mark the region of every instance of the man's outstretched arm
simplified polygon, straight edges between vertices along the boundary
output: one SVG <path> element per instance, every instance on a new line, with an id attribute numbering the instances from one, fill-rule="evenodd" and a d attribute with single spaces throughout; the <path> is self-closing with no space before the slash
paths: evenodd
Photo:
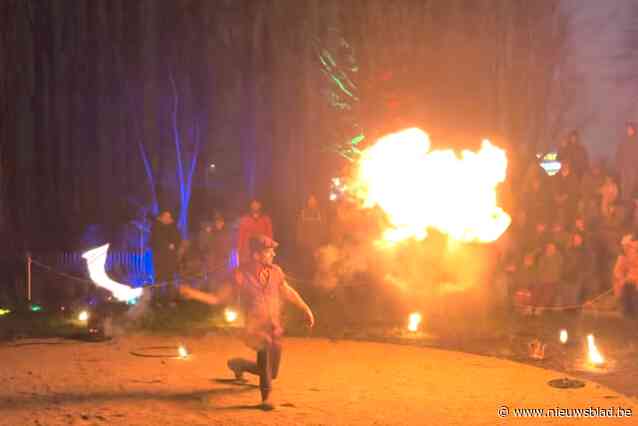
<path id="1" fill-rule="evenodd" d="M 283 290 L 285 296 L 288 301 L 295 305 L 304 312 L 307 318 L 310 327 L 314 327 L 314 316 L 310 308 L 296 290 L 291 287 L 288 283 L 284 281 Z"/>
<path id="2" fill-rule="evenodd" d="M 179 289 L 180 294 L 184 297 L 188 299 L 198 300 L 198 301 L 212 305 L 222 304 L 229 300 L 232 293 L 232 289 L 229 285 L 225 285 L 215 294 L 200 291 L 193 288 L 185 285 L 181 285 Z"/>

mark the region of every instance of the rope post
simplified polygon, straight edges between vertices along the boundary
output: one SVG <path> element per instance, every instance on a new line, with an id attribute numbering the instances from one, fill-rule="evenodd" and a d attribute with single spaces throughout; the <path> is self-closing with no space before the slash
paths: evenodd
<path id="1" fill-rule="evenodd" d="M 27 254 L 27 271 L 26 269 L 27 278 L 26 282 L 27 286 L 27 301 L 30 303 L 32 299 L 32 259 L 31 255 L 28 251 Z"/>

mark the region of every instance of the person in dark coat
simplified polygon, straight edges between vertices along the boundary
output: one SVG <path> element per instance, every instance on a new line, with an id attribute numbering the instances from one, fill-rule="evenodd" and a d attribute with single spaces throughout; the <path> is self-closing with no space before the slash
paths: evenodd
<path id="1" fill-rule="evenodd" d="M 629 200 L 633 192 L 638 186 L 638 167 L 635 166 L 638 164 L 638 137 L 636 133 L 636 124 L 629 121 L 626 125 L 626 135 L 622 142 L 617 146 L 616 161 L 616 169 L 620 175 L 620 195 L 622 200 L 627 201 Z"/>
<path id="2" fill-rule="evenodd" d="M 573 130 L 563 142 L 562 145 L 558 151 L 558 160 L 562 163 L 569 163 L 572 169 L 573 174 L 580 180 L 584 174 L 589 170 L 589 159 L 587 151 L 584 145 L 581 143 L 578 131 Z"/>
<path id="3" fill-rule="evenodd" d="M 282 351 L 283 326 L 281 312 L 285 301 L 290 302 L 303 311 L 310 327 L 314 326 L 314 314 L 299 294 L 286 281 L 285 275 L 281 268 L 273 263 L 277 243 L 266 236 L 254 236 L 249 240 L 250 260 L 241 264 L 234 272 L 229 283 L 216 294 L 204 293 L 185 286 L 181 286 L 181 292 L 185 297 L 195 299 L 213 305 L 225 303 L 233 299 L 239 301 L 245 324 L 243 336 L 245 344 L 258 353 L 256 362 L 240 358 L 233 358 L 228 361 L 228 366 L 238 380 L 242 380 L 244 372 L 259 376 L 259 384 L 262 400 L 262 409 L 271 410 L 274 406 L 271 394 L 272 382 L 278 375 Z"/>
<path id="4" fill-rule="evenodd" d="M 539 256 L 538 263 L 537 276 L 538 282 L 533 297 L 535 301 L 535 306 L 540 307 L 552 307 L 555 305 L 557 296 L 561 286 L 562 273 L 564 265 L 564 260 L 556 245 L 553 241 L 547 241 L 544 246 L 543 254 Z"/>
<path id="5" fill-rule="evenodd" d="M 166 210 L 162 212 L 153 223 L 151 229 L 150 244 L 153 255 L 153 264 L 155 276 L 155 283 L 171 282 L 175 280 L 177 276 L 182 242 L 181 236 L 172 216 L 171 212 Z M 161 293 L 169 293 L 165 296 L 172 301 L 175 294 L 173 286 L 169 284 L 167 292 L 159 290 L 154 292 L 156 302 L 158 302 Z"/>
<path id="6" fill-rule="evenodd" d="M 570 163 L 563 163 L 558 174 L 552 177 L 552 190 L 554 205 L 556 209 L 555 215 L 560 222 L 564 224 L 573 219 L 576 215 L 580 198 L 580 185 L 577 177 L 572 172 Z"/>
<path id="7" fill-rule="evenodd" d="M 225 225 L 224 217 L 220 214 L 216 214 L 214 224 L 208 223 L 204 225 L 199 235 L 199 247 L 202 254 L 205 271 L 210 276 L 209 283 L 215 284 L 216 279 L 224 276 L 227 268 L 230 263 L 230 255 L 232 248 L 232 236 L 230 231 Z"/>
<path id="8" fill-rule="evenodd" d="M 570 242 L 565 252 L 565 264 L 563 272 L 562 289 L 561 293 L 563 305 L 571 306 L 581 304 L 588 298 L 592 297 L 597 288 L 594 267 L 595 264 L 592 250 L 585 243 L 584 236 L 576 232 L 571 234 Z"/>

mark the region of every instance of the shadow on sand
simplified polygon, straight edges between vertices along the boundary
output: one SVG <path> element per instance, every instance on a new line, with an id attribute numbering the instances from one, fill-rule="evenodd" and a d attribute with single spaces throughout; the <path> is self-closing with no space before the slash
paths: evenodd
<path id="1" fill-rule="evenodd" d="M 136 401 L 153 400 L 171 402 L 182 402 L 207 403 L 216 397 L 236 395 L 248 392 L 253 391 L 253 388 L 249 386 L 231 387 L 218 388 L 205 391 L 178 393 L 174 393 L 143 391 L 104 392 L 70 393 L 59 393 L 47 395 L 40 395 L 33 393 L 26 397 L 5 399 L 0 402 L 0 411 L 8 409 L 25 408 L 35 408 L 52 404 L 57 405 L 71 405 L 77 403 L 100 403 L 122 401 Z"/>

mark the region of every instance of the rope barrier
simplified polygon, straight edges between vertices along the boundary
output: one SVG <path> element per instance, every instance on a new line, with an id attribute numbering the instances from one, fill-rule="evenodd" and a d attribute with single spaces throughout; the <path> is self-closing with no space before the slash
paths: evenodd
<path id="1" fill-rule="evenodd" d="M 554 311 L 560 311 L 581 309 L 588 305 L 592 304 L 596 301 L 609 294 L 613 292 L 613 289 L 608 289 L 591 299 L 580 304 L 575 305 L 553 306 L 541 306 L 526 304 L 515 304 L 516 307 L 525 308 Z"/>
<path id="2" fill-rule="evenodd" d="M 75 281 L 87 284 L 94 284 L 94 282 L 88 278 L 80 277 L 57 270 L 51 266 L 34 259 L 32 259 L 32 264 L 51 272 L 52 273 L 65 278 Z M 196 280 L 200 278 L 205 278 L 207 275 L 216 273 L 226 268 L 226 266 L 221 266 L 212 270 L 191 275 L 184 276 L 179 278 L 179 281 L 186 281 L 188 282 Z M 144 288 L 154 288 L 176 284 L 175 279 L 170 281 L 165 281 L 141 286 Z M 122 283 L 124 284 L 132 286 L 130 284 Z"/>
<path id="3" fill-rule="evenodd" d="M 557 306 L 542 306 L 527 304 L 514 304 L 519 308 L 528 308 L 549 311 L 561 311 L 581 309 L 588 305 L 590 305 L 608 294 L 612 293 L 613 289 L 608 289 L 589 300 L 580 304 Z M 54 274 L 78 282 L 89 284 L 94 284 L 92 280 L 86 278 L 80 277 L 57 270 L 53 267 L 37 260 L 32 259 L 32 264 L 49 271 Z M 214 274 L 227 268 L 226 266 L 221 266 L 208 271 L 185 276 L 179 278 L 179 282 L 192 282 L 203 278 L 205 279 L 207 275 Z M 157 288 L 176 284 L 176 281 L 165 281 L 141 286 L 145 289 Z M 286 272 L 286 279 L 295 284 L 312 284 L 311 281 L 298 278 Z"/>

